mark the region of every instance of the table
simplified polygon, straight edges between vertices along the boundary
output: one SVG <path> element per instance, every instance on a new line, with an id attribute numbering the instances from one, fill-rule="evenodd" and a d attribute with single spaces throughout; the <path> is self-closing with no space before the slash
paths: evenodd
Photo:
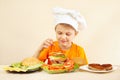
<path id="1" fill-rule="evenodd" d="M 5 67 L 5 65 L 0 65 L 0 80 L 120 80 L 120 66 L 118 66 L 117 70 L 113 71 L 114 72 L 104 73 L 97 73 L 89 72 L 81 70 L 74 72 L 69 73 L 55 74 L 49 74 L 43 71 L 44 70 L 40 71 L 39 71 L 31 73 L 9 73 L 3 70 L 3 67 Z"/>

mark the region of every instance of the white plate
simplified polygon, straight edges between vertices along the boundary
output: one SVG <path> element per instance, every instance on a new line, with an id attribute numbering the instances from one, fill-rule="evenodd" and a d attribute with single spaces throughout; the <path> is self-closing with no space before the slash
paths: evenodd
<path id="1" fill-rule="evenodd" d="M 111 66 L 113 67 L 112 70 L 107 70 L 109 71 L 104 70 L 98 71 L 96 70 L 92 70 L 88 68 L 88 65 L 83 65 L 85 66 L 80 66 L 79 69 L 80 69 L 91 72 L 103 73 L 107 72 L 111 72 L 117 69 L 118 67 L 114 65 Z"/>

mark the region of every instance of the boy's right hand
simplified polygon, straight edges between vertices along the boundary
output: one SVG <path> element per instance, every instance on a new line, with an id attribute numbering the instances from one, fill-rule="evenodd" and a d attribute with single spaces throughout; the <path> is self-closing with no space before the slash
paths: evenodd
<path id="1" fill-rule="evenodd" d="M 53 40 L 51 39 L 47 39 L 42 43 L 41 47 L 43 48 L 47 48 L 52 45 L 53 45 Z"/>
<path id="2" fill-rule="evenodd" d="M 33 56 L 34 57 L 38 57 L 39 53 L 43 50 L 41 49 L 47 48 L 52 45 L 53 45 L 53 40 L 51 39 L 45 39 L 47 40 L 43 41 L 43 43 L 39 46 L 37 50 Z"/>

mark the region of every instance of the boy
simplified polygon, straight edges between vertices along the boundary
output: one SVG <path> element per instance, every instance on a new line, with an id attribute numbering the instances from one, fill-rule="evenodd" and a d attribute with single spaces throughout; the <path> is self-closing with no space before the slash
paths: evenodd
<path id="1" fill-rule="evenodd" d="M 75 59 L 76 57 L 76 61 L 79 57 L 79 60 L 83 60 L 81 61 L 83 62 L 79 63 L 83 65 L 88 64 L 87 59 L 85 54 L 84 49 L 76 44 L 73 43 L 73 40 L 78 33 L 80 28 L 81 29 L 82 29 L 86 27 L 86 23 L 84 18 L 77 12 L 73 10 L 69 10 L 61 8 L 54 8 L 55 23 L 55 27 L 56 37 L 57 41 L 53 41 L 52 39 L 48 39 L 43 42 L 40 46 L 36 53 L 35 52 L 34 57 L 36 57 L 40 60 L 45 62 L 48 58 L 48 64 L 50 64 L 49 56 L 50 54 L 48 53 L 55 52 L 59 52 L 63 53 L 66 57 L 70 59 Z"/>

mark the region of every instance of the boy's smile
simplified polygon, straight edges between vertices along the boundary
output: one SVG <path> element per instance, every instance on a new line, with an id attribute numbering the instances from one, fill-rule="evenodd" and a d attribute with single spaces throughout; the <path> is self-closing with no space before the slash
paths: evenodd
<path id="1" fill-rule="evenodd" d="M 73 29 L 70 25 L 66 24 L 58 24 L 55 29 L 56 31 L 56 37 L 59 43 L 60 48 L 63 49 L 69 49 L 71 46 L 71 44 L 76 34 L 76 30 L 75 32 L 74 27 Z"/>

